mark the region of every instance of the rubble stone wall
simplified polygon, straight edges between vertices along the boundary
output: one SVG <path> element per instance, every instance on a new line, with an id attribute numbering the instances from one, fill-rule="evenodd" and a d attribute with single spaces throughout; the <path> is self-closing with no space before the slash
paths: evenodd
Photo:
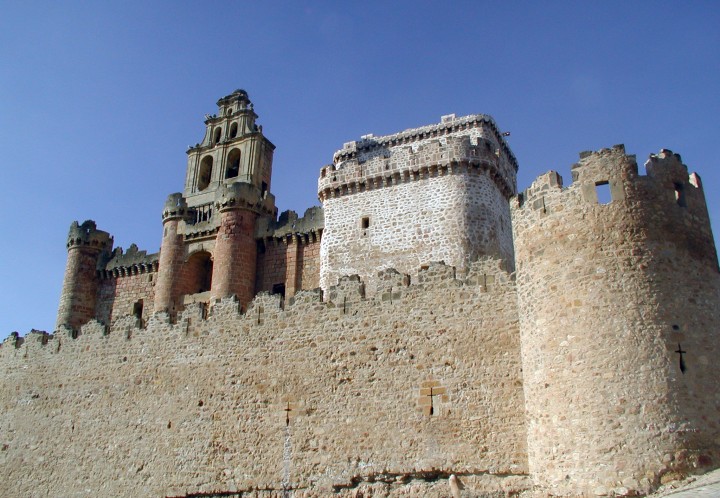
<path id="1" fill-rule="evenodd" d="M 417 496 L 448 496 L 448 477 L 454 473 L 471 493 L 490 492 L 505 495 L 528 486 L 515 285 L 495 261 L 474 267 L 466 284 L 453 278 L 454 268 L 434 264 L 422 272 L 418 284 L 407 287 L 408 278 L 393 271 L 384 271 L 377 299 L 363 299 L 363 283 L 356 278 L 344 278 L 323 303 L 319 291 L 301 291 L 281 309 L 279 296 L 258 295 L 244 315 L 238 314 L 239 302 L 228 298 L 215 305 L 206 320 L 202 304 L 189 304 L 175 325 L 162 313 L 154 314 L 142 330 L 132 317 L 117 320 L 109 332 L 97 321 L 85 325 L 75 340 L 65 328 L 53 336 L 33 332 L 24 339 L 12 336 L 0 348 L 0 469 L 8 496 L 39 496 L 63 490 L 63 496 L 197 496 L 201 493 L 241 493 L 245 496 L 279 496 L 285 490 L 293 490 L 295 496 L 355 496 L 360 490 Z"/>
<path id="2" fill-rule="evenodd" d="M 300 289 L 314 289 L 320 287 L 320 262 L 321 240 L 315 237 L 310 237 L 310 240 L 305 240 L 300 247 L 299 258 L 300 280 Z"/>
<path id="3" fill-rule="evenodd" d="M 392 267 L 417 277 L 417 269 L 433 261 L 444 261 L 458 268 L 459 275 L 465 275 L 472 261 L 483 255 L 512 257 L 512 236 L 508 203 L 488 176 L 480 172 L 468 171 L 385 187 L 355 195 L 350 195 L 324 200 L 325 226 L 322 239 L 320 284 L 325 289 L 334 285 L 342 275 L 359 274 L 368 282 L 368 293 L 375 293 L 377 271 Z"/>

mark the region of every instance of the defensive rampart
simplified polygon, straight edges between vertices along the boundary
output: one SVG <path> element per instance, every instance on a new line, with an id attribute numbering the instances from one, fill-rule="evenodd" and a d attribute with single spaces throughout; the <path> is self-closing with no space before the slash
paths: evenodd
<path id="1" fill-rule="evenodd" d="M 242 316 L 233 298 L 215 304 L 206 320 L 202 304 L 189 305 L 173 325 L 164 313 L 155 313 L 142 330 L 133 316 L 118 320 L 110 331 L 95 321 L 84 326 L 75 340 L 66 328 L 52 336 L 33 332 L 23 339 L 13 335 L 0 346 L 1 468 L 8 496 L 52 495 L 59 489 L 67 496 L 205 496 L 214 493 L 224 496 L 280 496 L 291 489 L 295 496 L 351 495 L 362 490 L 419 496 L 448 496 L 448 478 L 454 472 L 472 494 L 487 491 L 502 494 L 528 486 L 515 285 L 495 260 L 475 264 L 465 283 L 454 279 L 454 268 L 434 263 L 419 274 L 418 282 L 408 286 L 409 278 L 390 270 L 382 272 L 376 298 L 363 298 L 364 285 L 358 278 L 343 278 L 322 303 L 320 291 L 301 291 L 281 309 L 279 296 L 259 294 Z"/>

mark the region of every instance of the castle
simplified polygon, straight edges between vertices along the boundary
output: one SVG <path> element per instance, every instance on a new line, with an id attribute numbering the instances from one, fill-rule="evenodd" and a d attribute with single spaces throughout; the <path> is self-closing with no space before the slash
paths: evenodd
<path id="1" fill-rule="evenodd" d="M 649 493 L 662 482 L 720 466 L 720 398 L 716 360 L 720 352 L 720 273 L 701 182 L 669 149 L 649 157 L 644 175 L 622 146 L 581 154 L 568 188 L 554 171 L 541 176 L 523 193 L 516 190 L 517 161 L 490 116 L 443 116 L 438 124 L 346 143 L 319 172 L 318 195 L 323 207 L 278 214 L 271 188 L 274 145 L 265 137 L 246 91 L 238 90 L 218 101 L 218 115 L 206 116 L 204 139 L 189 149 L 184 191 L 169 195 L 162 212 L 162 241 L 159 253 L 113 247 L 113 238 L 90 221 L 70 225 L 68 255 L 55 333 L 12 334 L 0 347 L 0 459 L 6 495 L 219 497 L 238 496 L 632 496 Z"/>

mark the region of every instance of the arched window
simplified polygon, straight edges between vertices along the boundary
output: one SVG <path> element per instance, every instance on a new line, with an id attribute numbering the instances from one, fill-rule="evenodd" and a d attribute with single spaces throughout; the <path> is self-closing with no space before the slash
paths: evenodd
<path id="1" fill-rule="evenodd" d="M 212 174 L 213 160 L 211 156 L 207 156 L 202 159 L 198 173 L 197 188 L 200 191 L 206 189 L 210 183 L 211 178 Z"/>
<path id="2" fill-rule="evenodd" d="M 225 177 L 227 179 L 237 177 L 239 173 L 240 169 L 240 159 L 241 155 L 239 149 L 235 148 L 230 151 L 227 158 L 227 167 Z"/>
<path id="3" fill-rule="evenodd" d="M 193 294 L 205 292 L 211 290 L 213 265 L 210 253 L 206 251 L 198 251 L 189 257 L 185 265 L 185 282 L 188 287 L 186 294 Z"/>
<path id="4" fill-rule="evenodd" d="M 235 121 L 233 124 L 232 122 L 229 132 L 229 138 L 234 138 L 237 136 L 238 126 L 238 125 Z"/>
<path id="5" fill-rule="evenodd" d="M 214 136 L 213 144 L 217 144 L 220 140 L 222 131 L 223 130 L 219 127 L 215 129 Z"/>

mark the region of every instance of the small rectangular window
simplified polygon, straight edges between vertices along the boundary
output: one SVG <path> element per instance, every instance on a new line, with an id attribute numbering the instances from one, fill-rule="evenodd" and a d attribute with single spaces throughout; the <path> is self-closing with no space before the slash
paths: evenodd
<path id="1" fill-rule="evenodd" d="M 363 230 L 368 229 L 370 225 L 370 221 L 369 217 L 363 217 L 361 220 L 361 227 Z"/>
<path id="2" fill-rule="evenodd" d="M 608 204 L 612 201 L 612 197 L 610 189 L 609 181 L 603 181 L 601 182 L 596 182 L 596 190 L 598 202 L 600 204 Z"/>

